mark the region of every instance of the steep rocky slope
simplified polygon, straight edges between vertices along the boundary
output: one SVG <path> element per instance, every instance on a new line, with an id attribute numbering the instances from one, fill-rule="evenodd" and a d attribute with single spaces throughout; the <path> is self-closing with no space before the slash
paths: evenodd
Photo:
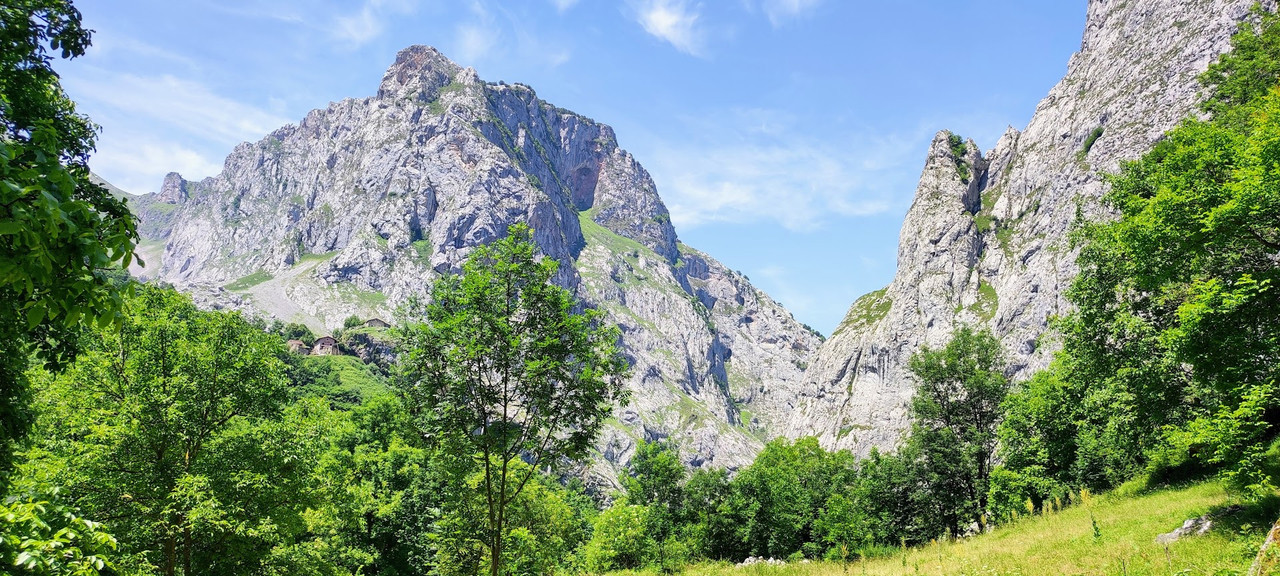
<path id="1" fill-rule="evenodd" d="M 627 461 L 638 438 L 676 437 L 688 464 L 736 467 L 751 461 L 769 430 L 780 429 L 805 366 L 821 342 L 778 304 L 714 260 L 680 243 L 649 174 L 619 146 L 610 127 L 543 102 L 527 86 L 486 83 L 429 47 L 415 46 L 401 52 L 373 97 L 336 102 L 256 142 L 237 145 L 219 175 L 195 183 L 171 173 L 158 193 L 135 199 L 146 247 L 156 253 L 138 273 L 193 293 L 202 304 L 260 311 L 288 321 L 302 321 L 317 330 L 333 329 L 348 315 L 391 317 L 399 303 L 426 293 L 435 276 L 457 270 L 473 247 L 503 235 L 511 222 L 529 222 L 543 252 L 562 263 L 557 280 L 622 328 L 625 351 L 633 360 L 633 403 L 619 411 L 601 442 L 603 478 L 613 476 L 608 466 Z"/>
<path id="2" fill-rule="evenodd" d="M 1255 0 L 1089 0 L 1083 45 L 1070 61 L 1066 76 L 1041 102 L 1025 131 L 1008 130 L 993 150 L 981 155 L 976 146 L 943 132 L 933 141 L 914 202 L 901 229 L 897 275 L 888 287 L 857 300 L 840 327 L 823 346 L 806 374 L 798 411 L 785 430 L 788 436 L 818 435 L 825 445 L 867 452 L 872 447 L 893 447 L 907 424 L 906 408 L 915 388 L 905 368 L 906 360 L 923 345 L 940 346 L 959 323 L 989 326 L 1001 339 L 1012 365 L 1013 377 L 1023 378 L 1047 364 L 1056 345 L 1044 335 L 1049 318 L 1067 308 L 1064 292 L 1077 271 L 1067 232 L 1077 213 L 1092 219 L 1108 217 L 1098 201 L 1106 189 L 1100 174 L 1118 169 L 1120 161 L 1137 158 L 1199 103 L 1197 76 L 1229 46 L 1229 39 Z"/>

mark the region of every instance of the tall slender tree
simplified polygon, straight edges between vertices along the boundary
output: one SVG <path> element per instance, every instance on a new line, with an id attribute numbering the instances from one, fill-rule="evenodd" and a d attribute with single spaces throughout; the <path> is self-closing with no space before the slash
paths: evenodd
<path id="1" fill-rule="evenodd" d="M 501 572 L 507 509 L 541 467 L 562 458 L 578 459 L 586 456 L 612 407 L 627 398 L 622 383 L 629 366 L 617 347 L 619 333 L 616 327 L 603 325 L 599 311 L 582 309 L 569 292 L 551 283 L 559 262 L 537 256 L 529 227 L 519 224 L 510 227 L 506 238 L 475 250 L 464 266 L 462 274 L 442 278 L 434 286 L 424 321 L 403 328 L 403 368 L 398 381 L 417 414 L 420 429 L 429 440 L 452 449 L 460 462 L 480 468 L 487 515 L 484 541 L 489 550 L 490 574 L 497 576 Z M 512 466 L 515 459 L 522 459 L 532 466 Z"/>

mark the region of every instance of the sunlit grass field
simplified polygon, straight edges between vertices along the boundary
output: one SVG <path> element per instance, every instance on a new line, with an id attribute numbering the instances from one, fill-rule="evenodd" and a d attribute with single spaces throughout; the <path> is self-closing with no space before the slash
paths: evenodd
<path id="1" fill-rule="evenodd" d="M 741 567 L 729 565 L 699 565 L 685 569 L 687 576 L 787 576 L 900 575 L 1096 575 L 1245 575 L 1278 510 L 1273 503 L 1221 515 L 1208 535 L 1185 538 L 1167 547 L 1154 543 L 1156 535 L 1179 528 L 1185 520 L 1226 507 L 1231 502 L 1219 483 L 1204 483 L 1185 488 L 1165 489 L 1133 497 L 1111 496 L 1094 497 L 1089 506 L 1075 506 L 1056 513 L 1024 518 L 987 534 L 953 543 L 937 543 L 891 556 L 848 563 L 801 563 L 782 566 L 756 565 Z M 1097 519 L 1097 537 L 1092 519 Z"/>

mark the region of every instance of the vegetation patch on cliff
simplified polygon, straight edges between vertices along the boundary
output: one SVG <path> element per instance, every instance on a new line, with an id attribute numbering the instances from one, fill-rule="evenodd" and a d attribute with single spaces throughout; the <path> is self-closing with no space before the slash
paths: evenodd
<path id="1" fill-rule="evenodd" d="M 833 333 L 832 338 L 850 328 L 868 326 L 881 320 L 887 315 L 892 305 L 892 300 L 886 296 L 887 288 L 869 293 L 859 298 L 853 305 L 842 322 Z"/>
<path id="2" fill-rule="evenodd" d="M 950 150 L 954 158 L 957 171 L 963 184 L 968 184 L 972 176 L 971 168 L 968 162 L 965 158 L 968 152 L 968 147 L 963 138 L 957 134 L 951 133 L 949 137 Z"/>
<path id="3" fill-rule="evenodd" d="M 230 291 L 244 291 L 257 285 L 272 279 L 273 275 L 267 271 L 259 270 L 238 279 L 224 286 L 224 288 Z"/>

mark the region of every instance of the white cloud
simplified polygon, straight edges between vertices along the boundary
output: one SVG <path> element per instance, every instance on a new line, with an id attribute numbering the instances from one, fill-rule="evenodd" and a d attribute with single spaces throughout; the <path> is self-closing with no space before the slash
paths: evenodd
<path id="1" fill-rule="evenodd" d="M 764 120 L 767 111 L 736 111 L 729 118 L 707 119 L 694 123 L 689 132 L 695 136 L 677 143 L 659 142 L 642 160 L 651 171 L 678 227 L 685 229 L 712 222 L 734 222 L 773 221 L 791 230 L 806 231 L 821 228 L 834 217 L 875 215 L 894 209 L 900 196 L 913 190 L 913 183 L 896 182 L 893 175 L 921 162 L 920 135 L 908 137 L 849 134 L 834 143 L 800 135 L 780 113 L 772 122 Z"/>
<path id="2" fill-rule="evenodd" d="M 497 45 L 496 30 L 477 24 L 462 24 L 455 29 L 455 42 L 457 46 L 457 60 L 465 64 L 473 64 L 488 57 Z"/>
<path id="3" fill-rule="evenodd" d="M 823 0 L 763 0 L 762 6 L 765 13 L 773 26 L 778 27 L 787 20 L 801 16 L 815 8 L 820 4 Z"/>
<path id="4" fill-rule="evenodd" d="M 116 116 L 129 117 L 130 124 L 154 126 L 158 129 L 180 130 L 207 140 L 230 144 L 259 139 L 275 129 L 289 123 L 287 119 L 246 104 L 215 94 L 204 85 L 172 76 L 144 77 L 129 75 L 114 76 L 104 73 L 65 79 L 64 84 L 77 101 L 91 109 L 109 109 Z"/>
<path id="5" fill-rule="evenodd" d="M 130 192 L 144 193 L 157 191 L 166 172 L 177 171 L 192 180 L 217 174 L 221 169 L 221 159 L 236 143 L 259 140 L 268 133 L 289 123 L 287 119 L 254 106 L 216 94 L 203 84 L 170 76 L 148 77 L 112 74 L 100 69 L 64 79 L 64 85 L 82 109 L 104 126 L 95 154 L 91 157 L 90 166 L 110 182 Z"/>
<path id="6" fill-rule="evenodd" d="M 577 4 L 579 0 L 550 0 L 553 5 L 555 6 L 558 11 L 563 12 L 567 11 L 570 8 Z"/>
<path id="7" fill-rule="evenodd" d="M 172 171 L 181 173 L 187 179 L 196 180 L 215 175 L 221 171 L 222 165 L 213 161 L 205 155 L 172 141 L 148 140 L 147 136 L 104 134 L 98 150 L 90 159 L 90 165 L 93 170 L 113 184 L 131 193 L 142 194 L 158 191 L 165 174 Z"/>
<path id="8" fill-rule="evenodd" d="M 409 14 L 415 12 L 418 0 L 365 0 L 357 12 L 335 17 L 332 34 L 337 39 L 345 42 L 354 47 L 359 47 L 381 36 L 385 30 L 387 20 L 396 14 Z"/>
<path id="9" fill-rule="evenodd" d="M 348 42 L 356 46 L 362 45 L 374 39 L 383 32 L 384 28 L 381 18 L 376 14 L 370 3 L 367 3 L 358 13 L 349 15 L 335 17 L 335 23 L 334 36 L 338 39 Z"/>
<path id="10" fill-rule="evenodd" d="M 691 6 L 686 0 L 642 0 L 636 7 L 636 17 L 647 33 L 670 43 L 679 50 L 695 56 L 702 56 L 705 42 L 704 33 L 698 26 L 700 15 L 699 6 Z"/>
<path id="11" fill-rule="evenodd" d="M 176 65 L 195 70 L 200 68 L 196 61 L 188 57 L 153 45 L 137 39 L 113 34 L 110 30 L 95 33 L 92 44 L 86 53 L 87 60 L 99 62 L 113 58 L 127 58 L 136 63 L 139 59 L 163 62 L 169 67 Z"/>
<path id="12" fill-rule="evenodd" d="M 465 65 L 473 65 L 493 55 L 499 44 L 501 32 L 492 14 L 481 1 L 477 0 L 471 3 L 470 10 L 473 16 L 471 21 L 459 24 L 455 28 L 455 47 L 456 59 Z"/>

